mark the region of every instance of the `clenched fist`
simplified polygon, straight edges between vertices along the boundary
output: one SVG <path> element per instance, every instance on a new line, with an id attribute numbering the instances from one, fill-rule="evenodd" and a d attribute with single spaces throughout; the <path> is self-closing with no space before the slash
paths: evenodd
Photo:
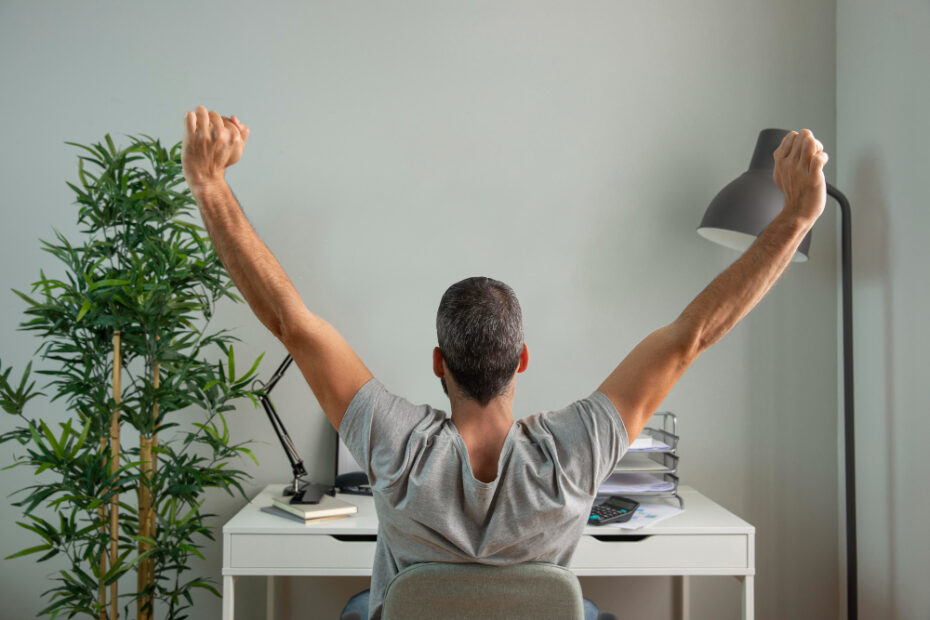
<path id="1" fill-rule="evenodd" d="M 807 219 L 816 220 L 824 210 L 826 199 L 826 185 L 823 169 L 829 158 L 823 150 L 823 146 L 808 129 L 802 129 L 800 133 L 795 131 L 788 132 L 774 153 L 775 165 L 773 176 L 775 182 L 785 195 L 785 210 Z"/>
<path id="2" fill-rule="evenodd" d="M 196 110 L 187 112 L 185 119 L 185 129 L 182 142 L 182 165 L 185 178 L 192 191 L 224 180 L 226 168 L 236 163 L 241 157 L 249 132 L 249 127 L 237 119 L 234 115 L 230 117 L 220 116 L 216 111 L 209 111 L 203 106 L 198 106 Z"/>

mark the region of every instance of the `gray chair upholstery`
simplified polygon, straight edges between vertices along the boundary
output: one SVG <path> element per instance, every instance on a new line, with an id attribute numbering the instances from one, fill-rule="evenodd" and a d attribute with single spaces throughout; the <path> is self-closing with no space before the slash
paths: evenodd
<path id="1" fill-rule="evenodd" d="M 534 619 L 583 620 L 583 599 L 580 585 L 576 576 L 567 568 L 547 563 L 528 563 L 503 566 L 445 563 L 419 563 L 402 571 L 392 579 L 385 591 L 382 614 L 383 620 L 469 620 L 527 620 Z"/>

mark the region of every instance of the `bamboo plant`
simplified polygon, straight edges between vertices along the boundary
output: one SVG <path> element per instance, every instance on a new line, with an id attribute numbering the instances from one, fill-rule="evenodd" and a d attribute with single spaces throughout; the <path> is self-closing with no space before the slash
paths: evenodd
<path id="1" fill-rule="evenodd" d="M 202 507 L 206 490 L 213 487 L 245 495 L 241 484 L 248 474 L 230 465 L 244 454 L 254 459 L 245 442 L 232 443 L 225 416 L 238 398 L 249 397 L 260 357 L 241 375 L 236 370 L 232 333 L 207 328 L 220 300 L 240 301 L 204 230 L 193 222 L 194 201 L 183 183 L 179 143 L 168 149 L 149 136 L 130 137 L 131 145 L 119 149 L 108 134 L 102 144 L 78 145 L 78 183 L 67 183 L 76 195 L 79 240 L 72 241 L 56 231 L 54 241 L 42 241 L 43 248 L 60 263 L 62 274 L 48 276 L 43 270 L 29 293 L 14 291 L 27 305 L 21 329 L 36 333 L 41 340 L 37 353 L 48 381 L 40 400 L 29 362 L 18 383 L 0 363 L 0 407 L 18 419 L 18 426 L 0 436 L 12 449 L 15 466 L 33 469 L 37 483 L 20 490 L 16 503 L 24 511 L 19 525 L 36 537 L 38 542 L 7 557 L 42 555 L 37 559 L 59 564 L 42 615 L 80 615 L 106 620 L 122 617 L 146 620 L 154 617 L 185 618 L 195 587 L 219 594 L 209 578 L 188 576 L 190 561 L 213 533 Z M 121 428 L 129 425 L 139 436 L 138 446 L 121 443 Z M 132 570 L 136 572 L 136 590 L 120 593 L 117 589 Z M 64 417 L 56 429 L 45 420 Z M 44 409 L 33 417 L 25 411 Z"/>

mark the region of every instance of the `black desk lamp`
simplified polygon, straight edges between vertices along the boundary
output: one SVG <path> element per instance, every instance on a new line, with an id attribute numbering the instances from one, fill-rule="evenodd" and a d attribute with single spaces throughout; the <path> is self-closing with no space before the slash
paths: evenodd
<path id="1" fill-rule="evenodd" d="M 765 129 L 760 132 L 748 171 L 721 190 L 709 205 L 697 232 L 706 238 L 734 249 L 745 250 L 781 210 L 784 204 L 784 196 L 772 178 L 774 167 L 774 152 L 788 131 L 779 129 Z M 837 201 L 841 214 L 841 231 L 844 404 L 847 571 L 847 602 L 848 618 L 857 619 L 857 568 L 854 423 L 851 249 L 851 218 L 849 202 L 839 190 L 827 182 L 827 193 Z M 810 242 L 810 232 L 802 242 L 792 261 L 807 261 Z"/>
<path id="2" fill-rule="evenodd" d="M 269 397 L 271 391 L 293 361 L 291 355 L 287 356 L 266 384 L 256 380 L 253 384 L 253 390 L 256 390 L 258 398 L 264 408 L 291 465 L 293 474 L 293 483 L 283 490 L 284 496 L 294 496 L 290 503 L 318 503 L 323 494 L 330 491 L 330 486 L 308 483 L 301 480 L 307 473 L 302 460 L 276 411 L 275 407 Z"/>

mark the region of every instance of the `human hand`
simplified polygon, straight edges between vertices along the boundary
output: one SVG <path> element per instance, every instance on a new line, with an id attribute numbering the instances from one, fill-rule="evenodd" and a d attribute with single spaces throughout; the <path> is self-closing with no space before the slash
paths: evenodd
<path id="1" fill-rule="evenodd" d="M 235 116 L 228 117 L 220 116 L 216 111 L 209 111 L 203 106 L 199 106 L 193 111 L 188 111 L 185 117 L 185 129 L 182 142 L 182 166 L 184 175 L 191 189 L 195 191 L 211 184 L 224 181 L 225 169 L 234 164 L 241 158 L 250 131 L 248 126 L 243 123 Z"/>
<path id="2" fill-rule="evenodd" d="M 822 170 L 829 158 L 823 150 L 823 146 L 808 129 L 802 129 L 800 133 L 795 131 L 788 132 L 774 153 L 775 165 L 773 176 L 775 182 L 785 195 L 785 203 L 784 210 L 808 220 L 816 220 L 823 212 L 826 200 L 826 181 Z"/>

